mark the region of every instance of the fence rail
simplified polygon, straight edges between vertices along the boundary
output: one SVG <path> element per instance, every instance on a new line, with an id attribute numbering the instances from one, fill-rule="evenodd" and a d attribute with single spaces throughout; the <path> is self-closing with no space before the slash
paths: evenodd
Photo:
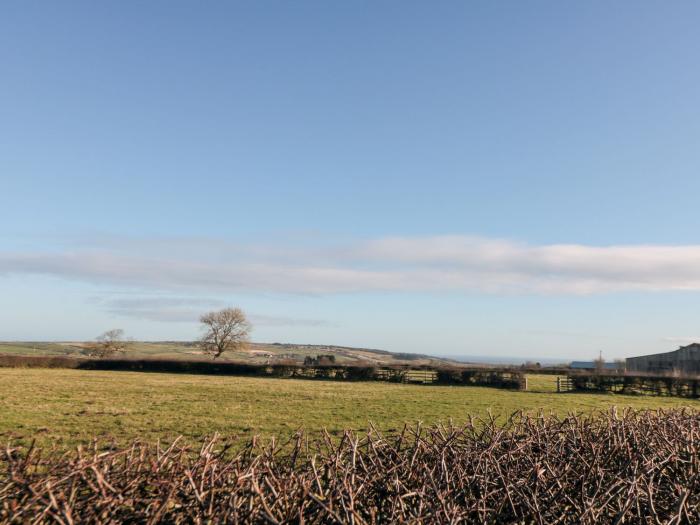
<path id="1" fill-rule="evenodd" d="M 568 392 L 574 390 L 574 386 L 571 378 L 567 376 L 561 377 L 558 376 L 556 380 L 557 382 L 557 392 Z"/>

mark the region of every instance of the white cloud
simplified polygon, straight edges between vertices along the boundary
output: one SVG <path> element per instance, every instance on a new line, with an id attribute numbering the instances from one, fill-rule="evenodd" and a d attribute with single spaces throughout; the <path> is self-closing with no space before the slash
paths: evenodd
<path id="1" fill-rule="evenodd" d="M 160 296 L 138 296 L 116 297 L 108 295 L 103 297 L 91 297 L 91 302 L 107 312 L 120 317 L 127 317 L 162 322 L 188 322 L 195 323 L 203 311 L 225 306 L 224 302 L 218 299 L 207 299 L 184 297 Z"/>
<path id="2" fill-rule="evenodd" d="M 113 239 L 101 244 L 99 250 L 82 247 L 48 252 L 0 253 L 0 273 L 43 274 L 95 283 L 199 294 L 206 293 L 255 292 L 322 294 L 382 291 L 473 292 L 503 294 L 587 294 L 626 291 L 649 291 L 700 290 L 700 245 L 673 246 L 645 245 L 593 246 L 569 244 L 532 245 L 505 240 L 463 236 L 381 238 L 364 242 L 306 248 L 297 246 L 237 244 L 214 239 L 162 239 L 133 241 Z"/>
<path id="3" fill-rule="evenodd" d="M 110 295 L 104 296 L 92 296 L 89 301 L 110 314 L 122 317 L 127 317 L 160 322 L 183 322 L 196 323 L 201 315 L 207 311 L 233 305 L 223 299 L 170 296 L 136 296 L 122 297 Z M 313 319 L 304 319 L 281 316 L 262 315 L 253 313 L 248 316 L 255 326 L 325 326 L 329 325 L 328 321 Z"/>

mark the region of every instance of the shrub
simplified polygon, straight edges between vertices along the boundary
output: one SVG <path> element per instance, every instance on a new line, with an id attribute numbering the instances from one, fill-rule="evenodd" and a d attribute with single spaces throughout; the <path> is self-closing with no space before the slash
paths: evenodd
<path id="1" fill-rule="evenodd" d="M 345 374 L 344 375 L 345 379 L 353 381 L 371 380 L 376 378 L 377 371 L 377 367 L 369 365 L 364 366 L 349 366 L 344 369 Z"/>
<path id="2" fill-rule="evenodd" d="M 347 430 L 341 439 L 307 439 L 299 432 L 289 441 L 275 441 L 263 447 L 253 442 L 236 444 L 237 452 L 213 438 L 191 450 L 177 441 L 169 447 L 136 443 L 106 453 L 96 447 L 61 456 L 32 448 L 7 448 L 0 459 L 0 523 L 281 523 L 558 523 L 562 525 L 630 523 L 700 523 L 700 456 L 697 452 L 697 437 L 700 433 L 700 412 L 677 410 L 656 412 L 630 411 L 566 417 L 514 415 L 502 425 L 494 419 L 468 421 L 465 425 L 409 428 L 382 435 L 376 430 L 361 436 Z"/>
<path id="3" fill-rule="evenodd" d="M 437 382 L 440 384 L 458 384 L 462 382 L 462 370 L 455 368 L 441 368 L 436 370 L 437 374 Z"/>

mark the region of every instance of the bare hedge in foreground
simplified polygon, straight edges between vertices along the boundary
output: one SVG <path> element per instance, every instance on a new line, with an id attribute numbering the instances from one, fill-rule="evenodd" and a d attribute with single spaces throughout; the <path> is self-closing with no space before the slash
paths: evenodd
<path id="1" fill-rule="evenodd" d="M 700 440 L 700 415 L 694 411 L 631 412 L 560 418 L 515 415 L 504 425 L 492 420 L 469 422 L 465 425 L 406 428 L 402 432 L 382 435 L 373 429 L 363 436 L 348 432 L 336 440 L 327 435 L 312 443 L 300 434 L 285 445 L 258 446 L 254 440 L 236 453 L 214 437 L 196 451 L 176 443 L 166 448 L 137 443 L 116 452 L 79 451 L 59 457 L 46 456 L 36 449 L 8 448 L 4 459 L 4 472 L 0 478 L 0 522 L 95 523 L 149 522 L 154 523 L 359 523 L 584 523 L 700 523 Z"/>

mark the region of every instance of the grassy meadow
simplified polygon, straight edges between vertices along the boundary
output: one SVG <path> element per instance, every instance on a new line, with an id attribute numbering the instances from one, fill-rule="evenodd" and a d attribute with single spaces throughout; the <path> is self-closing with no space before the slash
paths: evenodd
<path id="1" fill-rule="evenodd" d="M 517 392 L 481 387 L 424 386 L 366 382 L 351 383 L 329 381 L 149 373 L 88 371 L 61 369 L 24 369 L 0 368 L 0 442 L 15 441 L 28 442 L 35 437 L 40 445 L 67 447 L 89 442 L 93 436 L 120 443 L 136 438 L 154 441 L 182 435 L 191 442 L 218 431 L 225 436 L 247 438 L 254 435 L 287 437 L 301 427 L 313 433 L 325 429 L 336 434 L 347 428 L 364 430 L 370 421 L 382 430 L 401 428 L 404 423 L 462 421 L 470 415 L 508 415 L 517 410 L 554 412 L 560 414 L 606 409 L 612 406 L 643 408 L 700 407 L 700 402 L 686 399 L 604 394 L 556 394 L 554 376 L 529 376 L 530 392 Z"/>

